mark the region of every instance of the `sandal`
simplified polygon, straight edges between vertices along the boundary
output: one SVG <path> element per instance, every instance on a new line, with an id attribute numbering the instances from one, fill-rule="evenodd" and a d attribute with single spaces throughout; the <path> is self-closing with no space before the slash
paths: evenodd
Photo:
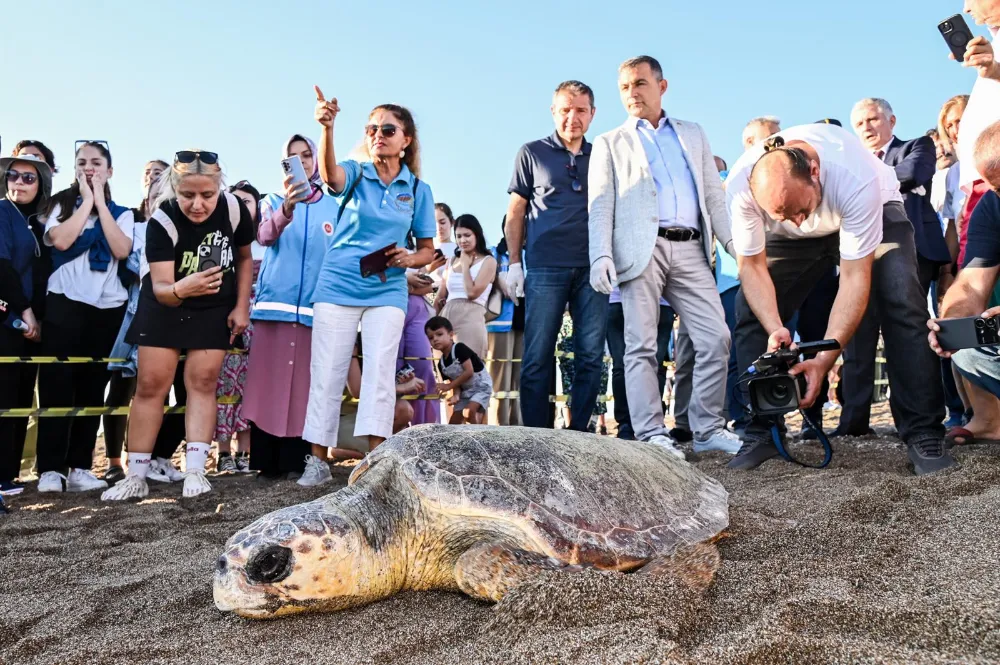
<path id="1" fill-rule="evenodd" d="M 959 426 L 948 429 L 945 436 L 945 442 L 948 447 L 961 446 L 977 444 L 1000 444 L 1000 440 L 996 439 L 980 438 L 976 437 L 972 432 L 964 427 Z"/>

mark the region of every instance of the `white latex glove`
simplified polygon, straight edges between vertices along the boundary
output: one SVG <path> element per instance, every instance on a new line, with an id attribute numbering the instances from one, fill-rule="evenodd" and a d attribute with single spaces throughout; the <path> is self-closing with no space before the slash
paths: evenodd
<path id="1" fill-rule="evenodd" d="M 524 288 L 525 278 L 522 263 L 510 263 L 506 276 L 506 280 L 507 290 L 510 298 L 517 307 L 518 299 L 524 297 Z"/>
<path id="2" fill-rule="evenodd" d="M 612 292 L 614 284 L 617 282 L 617 276 L 613 260 L 609 257 L 601 257 L 591 266 L 590 281 L 592 288 L 600 293 L 608 295 Z"/>

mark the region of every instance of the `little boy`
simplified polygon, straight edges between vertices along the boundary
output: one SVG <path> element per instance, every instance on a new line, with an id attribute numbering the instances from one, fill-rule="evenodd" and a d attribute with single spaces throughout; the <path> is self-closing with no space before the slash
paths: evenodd
<path id="1" fill-rule="evenodd" d="M 425 332 L 432 348 L 441 352 L 442 356 L 439 362 L 439 371 L 446 382 L 438 384 L 438 390 L 442 393 L 450 390 L 454 392 L 448 403 L 455 408 L 449 424 L 462 424 L 466 422 L 474 424 L 482 424 L 491 399 L 493 389 L 491 377 L 482 360 L 470 349 L 465 345 L 454 341 L 452 324 L 444 317 L 437 316 L 429 319 L 425 326 Z"/>

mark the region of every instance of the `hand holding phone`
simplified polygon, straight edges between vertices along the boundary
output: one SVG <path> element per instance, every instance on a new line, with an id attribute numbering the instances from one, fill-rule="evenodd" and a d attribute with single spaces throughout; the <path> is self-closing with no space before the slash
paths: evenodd
<path id="1" fill-rule="evenodd" d="M 280 160 L 285 177 L 292 176 L 291 183 L 296 189 L 308 185 L 309 179 L 305 172 L 300 156 L 296 155 Z"/>
<path id="2" fill-rule="evenodd" d="M 961 14 L 956 14 L 938 24 L 938 29 L 952 53 L 953 56 L 959 63 L 964 61 L 968 43 L 974 38 L 964 18 Z"/>
<path id="3" fill-rule="evenodd" d="M 928 326 L 932 331 L 930 341 L 933 350 L 940 355 L 950 356 L 951 352 L 977 347 L 1000 345 L 1000 315 L 989 317 L 965 317 L 961 318 L 932 320 L 928 322 Z"/>

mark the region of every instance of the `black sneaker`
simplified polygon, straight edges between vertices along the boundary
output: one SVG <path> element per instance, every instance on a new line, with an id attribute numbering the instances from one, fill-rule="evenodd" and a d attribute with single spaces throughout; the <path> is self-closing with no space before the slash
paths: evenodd
<path id="1" fill-rule="evenodd" d="M 22 493 L 25 489 L 20 484 L 14 481 L 0 481 L 0 496 L 14 496 Z"/>
<path id="2" fill-rule="evenodd" d="M 855 430 L 855 431 L 843 429 L 839 426 L 828 435 L 829 438 L 842 437 L 855 437 L 873 436 L 876 434 L 874 430 L 869 427 L 864 430 Z"/>
<path id="3" fill-rule="evenodd" d="M 766 461 L 779 455 L 777 448 L 771 441 L 763 439 L 746 439 L 736 455 L 727 466 L 726 468 L 742 470 L 751 470 L 756 468 Z"/>
<path id="4" fill-rule="evenodd" d="M 811 427 L 803 427 L 800 433 L 800 440 L 806 441 L 807 440 L 819 440 L 819 435 L 816 429 Z"/>
<path id="5" fill-rule="evenodd" d="M 109 486 L 112 486 L 121 480 L 125 478 L 125 473 L 122 467 L 117 465 L 114 465 L 109 467 L 103 479 L 107 482 Z"/>
<path id="6" fill-rule="evenodd" d="M 687 443 L 693 441 L 693 433 L 689 430 L 676 427 L 669 431 L 669 436 L 677 442 L 680 443 Z"/>
<path id="7" fill-rule="evenodd" d="M 912 441 L 907 445 L 909 458 L 913 465 L 915 475 L 925 475 L 941 471 L 956 465 L 955 461 L 946 449 L 944 440 L 939 437 L 930 437 Z"/>
<path id="8" fill-rule="evenodd" d="M 237 467 L 236 462 L 230 453 L 219 453 L 217 461 L 217 474 L 232 474 L 237 473 Z"/>

